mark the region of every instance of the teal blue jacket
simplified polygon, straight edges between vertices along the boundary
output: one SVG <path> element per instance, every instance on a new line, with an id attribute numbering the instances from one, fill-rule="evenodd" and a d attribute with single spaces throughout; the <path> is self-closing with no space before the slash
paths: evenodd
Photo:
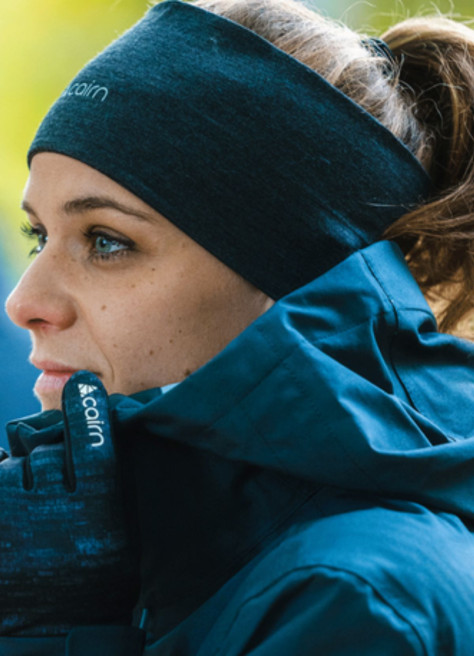
<path id="1" fill-rule="evenodd" d="M 126 467 L 127 484 L 135 488 L 141 559 L 141 592 L 134 622 L 146 631 L 145 656 L 408 656 L 471 656 L 474 652 L 474 350 L 473 343 L 438 333 L 436 323 L 397 246 L 382 241 L 358 252 L 313 282 L 279 301 L 205 366 L 168 391 L 150 390 L 131 397 L 112 396 L 113 416 Z M 11 651 L 12 639 L 0 640 L 0 654 L 134 655 L 143 650 L 118 646 L 106 631 L 101 639 L 99 626 L 88 640 L 86 629 L 77 629 L 67 643 L 57 639 L 42 653 L 39 641 L 30 640 L 31 651 Z"/>

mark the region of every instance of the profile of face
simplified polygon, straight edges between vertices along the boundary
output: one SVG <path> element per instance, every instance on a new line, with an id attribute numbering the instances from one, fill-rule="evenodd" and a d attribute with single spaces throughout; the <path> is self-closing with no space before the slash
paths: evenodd
<path id="1" fill-rule="evenodd" d="M 141 390 L 180 381 L 213 357 L 273 303 L 268 297 L 222 263 L 139 198 L 100 172 L 74 159 L 55 153 L 40 153 L 33 158 L 23 204 L 29 220 L 28 230 L 33 240 L 33 261 L 8 299 L 7 312 L 13 322 L 29 331 L 32 339 L 31 362 L 42 371 L 34 387 L 43 409 L 60 408 L 62 387 L 75 370 L 88 369 L 101 379 L 109 393 L 132 394 Z"/>

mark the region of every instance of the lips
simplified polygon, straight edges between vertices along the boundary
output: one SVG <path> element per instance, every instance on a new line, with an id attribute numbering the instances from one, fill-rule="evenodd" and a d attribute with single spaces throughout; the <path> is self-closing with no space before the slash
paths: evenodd
<path id="1" fill-rule="evenodd" d="M 69 366 L 53 362 L 47 361 L 37 362 L 39 361 L 32 361 L 33 365 L 42 371 L 37 380 L 34 387 L 35 394 L 40 397 L 53 392 L 60 392 L 71 376 L 78 370 Z"/>

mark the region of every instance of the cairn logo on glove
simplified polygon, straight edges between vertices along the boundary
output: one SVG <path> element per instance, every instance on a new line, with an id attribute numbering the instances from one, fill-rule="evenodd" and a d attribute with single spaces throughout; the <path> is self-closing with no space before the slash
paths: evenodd
<path id="1" fill-rule="evenodd" d="M 83 384 L 78 384 L 78 389 L 81 397 L 88 396 L 86 395 L 90 394 L 98 389 L 96 386 Z"/>
<path id="2" fill-rule="evenodd" d="M 85 417 L 89 435 L 92 438 L 97 438 L 96 441 L 91 442 L 91 447 L 98 447 L 102 446 L 104 442 L 103 427 L 105 422 L 100 419 L 100 413 L 97 407 L 97 402 L 92 395 L 83 396 L 81 390 L 80 392 L 82 399 L 82 405 L 84 408 L 84 415 Z M 98 390 L 94 386 L 92 390 Z"/>
<path id="3" fill-rule="evenodd" d="M 71 377 L 64 387 L 62 400 L 65 416 L 68 422 L 70 433 L 81 434 L 88 439 L 88 447 L 102 447 L 107 440 L 107 437 L 110 433 L 110 421 L 108 411 L 108 395 L 100 380 L 93 373 L 86 371 L 78 371 Z"/>

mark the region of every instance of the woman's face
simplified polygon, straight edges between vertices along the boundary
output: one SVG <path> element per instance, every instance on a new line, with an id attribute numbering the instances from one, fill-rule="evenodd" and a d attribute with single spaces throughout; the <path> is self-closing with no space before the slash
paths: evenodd
<path id="1" fill-rule="evenodd" d="M 211 358 L 273 303 L 270 299 L 235 273 L 137 197 L 101 173 L 76 160 L 54 153 L 40 153 L 33 158 L 29 180 L 25 191 L 24 206 L 32 228 L 34 259 L 7 301 L 7 312 L 15 323 L 31 332 L 32 344 L 31 362 L 42 371 L 34 388 L 44 409 L 60 408 L 61 391 L 68 378 L 76 370 L 87 369 L 99 376 L 109 393 L 131 394 L 144 389 L 180 381 Z"/>

